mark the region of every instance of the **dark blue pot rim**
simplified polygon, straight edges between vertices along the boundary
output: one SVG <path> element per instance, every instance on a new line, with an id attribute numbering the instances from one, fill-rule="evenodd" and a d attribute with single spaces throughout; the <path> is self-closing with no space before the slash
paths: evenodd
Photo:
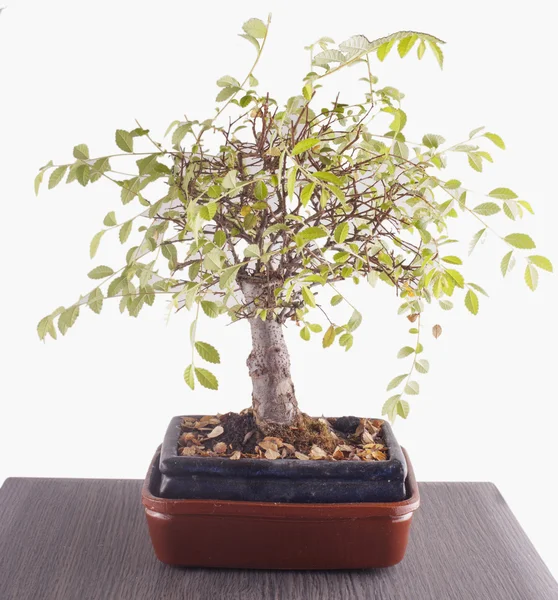
<path id="1" fill-rule="evenodd" d="M 218 476 L 258 477 L 319 479 L 323 478 L 352 479 L 360 477 L 377 477 L 400 480 L 405 480 L 407 476 L 407 464 L 401 448 L 394 435 L 389 423 L 381 419 L 375 419 L 382 422 L 382 431 L 384 442 L 389 452 L 389 459 L 385 461 L 333 461 L 311 460 L 306 461 L 291 459 L 274 460 L 243 458 L 239 460 L 231 460 L 227 457 L 178 456 L 178 440 L 182 432 L 181 423 L 184 416 L 175 416 L 170 422 L 162 445 L 159 468 L 162 475 L 179 475 L 186 472 L 190 474 L 207 474 L 212 473 Z M 199 419 L 202 415 L 184 415 Z"/>

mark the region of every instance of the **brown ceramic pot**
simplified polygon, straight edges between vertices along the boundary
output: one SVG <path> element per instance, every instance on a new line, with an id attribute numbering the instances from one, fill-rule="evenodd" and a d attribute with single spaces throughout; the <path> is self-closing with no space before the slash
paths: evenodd
<path id="1" fill-rule="evenodd" d="M 408 492 L 407 499 L 399 502 L 326 504 L 164 499 L 157 496 L 159 480 L 159 452 L 157 450 L 143 486 L 142 498 L 152 542 L 157 558 L 167 564 L 184 566 L 268 569 L 356 569 L 394 566 L 403 559 L 406 550 L 412 517 L 420 502 L 418 487 L 410 461 L 404 450 L 408 471 L 406 484 Z"/>

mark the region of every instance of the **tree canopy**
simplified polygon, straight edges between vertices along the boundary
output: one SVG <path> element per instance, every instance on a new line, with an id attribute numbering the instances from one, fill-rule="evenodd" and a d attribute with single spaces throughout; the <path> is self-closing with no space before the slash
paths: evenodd
<path id="1" fill-rule="evenodd" d="M 135 316 L 159 294 L 168 295 L 175 309 L 195 312 L 191 328 L 192 362 L 183 373 L 187 384 L 194 389 L 195 383 L 217 390 L 215 374 L 195 364 L 195 356 L 214 364 L 221 360 L 215 347 L 196 338 L 196 326 L 201 312 L 211 318 L 226 314 L 231 320 L 256 317 L 264 320 L 295 321 L 304 340 L 319 336 L 324 349 L 337 342 L 348 351 L 363 317 L 355 306 L 348 321 L 340 323 L 330 307 L 347 301 L 338 285 L 347 282 L 389 285 L 399 299 L 399 312 L 412 322 L 413 343 L 400 349 L 398 357 L 413 360 L 408 369 L 389 383 L 386 389 L 393 390 L 382 411 L 392 419 L 409 414 L 407 397 L 420 391 L 413 374 L 428 372 L 428 362 L 421 357 L 420 317 L 426 306 L 436 301 L 445 311 L 453 308 L 452 300 L 459 295 L 471 314 L 479 312 L 479 296 L 487 293 L 477 283 L 466 281 L 460 269 L 463 260 L 447 248 L 457 241 L 448 233 L 451 221 L 465 216 L 477 220 L 480 228 L 470 243 L 470 253 L 492 229 L 487 220 L 500 212 L 514 222 L 533 209 L 506 186 L 491 190 L 483 202 L 474 206 L 463 183 L 445 175 L 450 152 L 464 157 L 473 170 L 480 171 L 493 160 L 488 146 L 505 149 L 501 137 L 482 128 L 473 129 L 466 140 L 451 145 L 439 134 L 426 133 L 419 142 L 406 139 L 404 132 L 408 116 L 402 108 L 403 93 L 392 87 L 381 87 L 373 72 L 372 59 L 383 61 L 393 47 L 404 58 L 414 47 L 420 60 L 428 48 L 442 67 L 442 41 L 428 34 L 405 31 L 372 41 L 359 34 L 337 45 L 327 37 L 309 46 L 311 69 L 303 81 L 301 92 L 282 106 L 267 93 L 260 92 L 254 73 L 267 38 L 270 22 L 252 18 L 244 24 L 242 36 L 256 48 L 255 63 L 242 81 L 228 75 L 219 78 L 216 115 L 206 120 L 175 120 L 164 135 L 171 137 L 169 148 L 140 126 L 115 132 L 115 144 L 121 152 L 92 158 L 87 144 L 76 145 L 70 164 L 46 164 L 35 179 L 36 193 L 47 173 L 49 190 L 64 180 L 86 186 L 106 177 L 119 186 L 121 204 L 138 203 L 138 214 L 122 222 L 111 210 L 89 246 L 92 259 L 104 237 L 116 231 L 123 245 L 136 229 L 142 238 L 128 249 L 125 264 L 118 268 L 99 264 L 88 273 L 98 284 L 72 304 L 59 308 L 38 323 L 39 338 L 64 334 L 74 324 L 83 305 L 100 314 L 105 298 L 120 298 L 120 310 Z M 520 256 L 524 262 L 524 280 L 534 291 L 540 269 L 552 271 L 550 260 L 530 252 L 536 245 L 525 232 L 499 236 L 506 250 L 500 266 L 505 276 Z M 345 104 L 341 95 L 324 104 L 317 104 L 322 79 L 358 62 L 363 91 L 361 103 Z M 121 157 L 136 156 L 137 171 L 124 175 L 112 165 Z M 247 302 L 239 289 L 243 279 L 258 285 L 260 292 L 254 302 Z M 326 287 L 334 292 L 326 307 L 319 294 Z M 165 194 L 153 197 L 156 182 L 165 184 Z M 435 326 L 433 336 L 439 337 L 442 328 Z"/>

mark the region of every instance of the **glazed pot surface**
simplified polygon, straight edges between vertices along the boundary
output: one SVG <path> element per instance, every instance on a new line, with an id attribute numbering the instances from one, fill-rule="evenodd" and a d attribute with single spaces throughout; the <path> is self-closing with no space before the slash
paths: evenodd
<path id="1" fill-rule="evenodd" d="M 392 566 L 402 560 L 406 550 L 413 513 L 419 506 L 420 500 L 418 488 L 408 456 L 403 450 L 407 465 L 407 498 L 397 502 L 351 503 L 288 503 L 233 501 L 219 501 L 207 499 L 165 499 L 158 496 L 160 480 L 159 450 L 155 455 L 143 486 L 142 497 L 150 533 L 156 556 L 164 563 L 183 566 L 268 569 L 360 569 Z"/>

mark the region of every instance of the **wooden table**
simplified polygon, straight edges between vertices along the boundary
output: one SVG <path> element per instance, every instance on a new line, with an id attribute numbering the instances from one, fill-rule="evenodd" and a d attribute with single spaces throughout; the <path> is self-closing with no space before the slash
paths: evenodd
<path id="1" fill-rule="evenodd" d="M 172 568 L 159 563 L 153 554 L 140 501 L 141 482 L 137 480 L 99 480 L 14 478 L 6 481 L 0 492 L 0 600 L 7 600 L 191 600 L 558 600 L 558 586 L 520 527 L 495 486 L 488 483 L 424 483 L 420 485 L 422 504 L 414 519 L 407 556 L 402 563 L 392 568 L 373 571 L 287 572 Z M 262 544 L 273 542 L 262 538 Z M 121 508 L 113 513 L 115 504 Z"/>

